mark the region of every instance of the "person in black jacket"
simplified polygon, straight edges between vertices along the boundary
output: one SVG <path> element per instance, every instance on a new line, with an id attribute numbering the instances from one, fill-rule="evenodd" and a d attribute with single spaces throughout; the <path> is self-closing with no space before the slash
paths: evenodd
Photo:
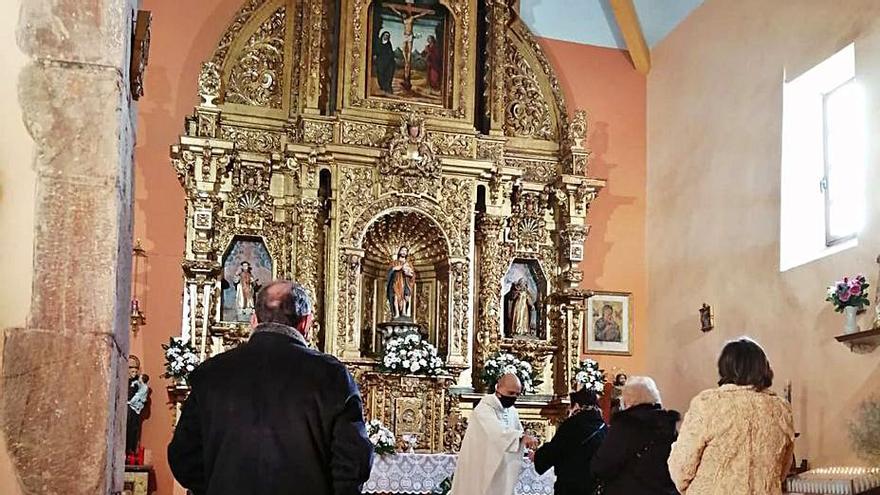
<path id="1" fill-rule="evenodd" d="M 651 377 L 630 377 L 623 388 L 622 399 L 624 409 L 613 416 L 607 437 L 594 456 L 591 469 L 602 485 L 604 495 L 678 495 L 677 491 L 671 479 L 667 465 L 672 443 L 677 439 L 676 425 L 680 418 L 679 412 L 662 410 L 659 391 Z"/>
<path id="2" fill-rule="evenodd" d="M 306 338 L 312 319 L 310 298 L 300 285 L 278 280 L 259 290 L 256 301 L 253 334 L 247 343 L 205 361 L 190 376 L 191 392 L 185 403 L 168 451 L 169 464 L 176 479 L 196 495 L 348 495 L 359 494 L 370 473 L 373 449 L 366 434 L 359 391 L 349 372 L 337 359 L 307 347 Z"/>
<path id="3" fill-rule="evenodd" d="M 554 490 L 556 495 L 592 495 L 596 488 L 594 479 L 591 475 L 589 467 L 594 454 L 604 438 L 607 431 L 595 392 L 583 388 L 570 394 L 572 409 L 570 417 L 562 422 L 551 441 L 543 445 L 531 456 L 534 462 L 536 471 L 541 475 L 552 467 L 555 471 L 556 479 Z"/>

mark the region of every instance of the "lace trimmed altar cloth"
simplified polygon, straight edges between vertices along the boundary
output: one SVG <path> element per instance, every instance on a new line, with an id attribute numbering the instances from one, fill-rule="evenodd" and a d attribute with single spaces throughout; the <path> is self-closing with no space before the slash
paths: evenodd
<path id="1" fill-rule="evenodd" d="M 456 454 L 415 454 L 399 453 L 401 454 L 379 456 L 375 459 L 370 478 L 363 488 L 363 493 L 378 494 L 431 494 L 447 478 L 455 472 Z M 552 469 L 543 475 L 537 474 L 531 461 L 524 459 L 523 468 L 515 489 L 515 495 L 553 495 L 553 486 L 555 479 Z"/>

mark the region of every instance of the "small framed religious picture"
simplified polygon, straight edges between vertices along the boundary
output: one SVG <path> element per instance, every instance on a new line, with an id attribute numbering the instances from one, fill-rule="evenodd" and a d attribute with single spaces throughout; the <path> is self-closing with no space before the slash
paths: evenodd
<path id="1" fill-rule="evenodd" d="M 711 307 L 707 303 L 703 303 L 699 311 L 700 312 L 701 330 L 705 332 L 711 331 L 714 327 L 714 322 Z"/>
<path id="2" fill-rule="evenodd" d="M 631 294 L 623 292 L 616 292 L 594 291 L 587 300 L 586 317 L 586 325 L 584 343 L 584 352 L 596 354 L 632 355 L 632 324 L 630 308 Z"/>

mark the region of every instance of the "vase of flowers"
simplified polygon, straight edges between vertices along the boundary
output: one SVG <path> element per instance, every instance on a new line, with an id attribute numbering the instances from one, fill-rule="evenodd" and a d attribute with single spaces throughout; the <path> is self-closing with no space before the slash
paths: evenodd
<path id="1" fill-rule="evenodd" d="M 580 362 L 579 366 L 575 367 L 574 372 L 576 382 L 578 387 L 582 386 L 600 395 L 604 392 L 606 377 L 604 370 L 600 369 L 597 361 L 588 358 Z"/>
<path id="2" fill-rule="evenodd" d="M 443 371 L 443 362 L 439 357 L 436 348 L 416 334 L 411 333 L 392 337 L 385 342 L 384 353 L 381 364 L 381 369 L 386 372 L 394 373 L 409 374 L 440 375 Z"/>
<path id="3" fill-rule="evenodd" d="M 856 321 L 857 314 L 870 304 L 867 290 L 869 285 L 866 279 L 863 275 L 859 274 L 852 277 L 845 277 L 827 288 L 827 295 L 826 300 L 833 304 L 835 311 L 844 313 L 845 318 L 844 329 L 845 334 L 855 333 L 859 330 Z"/>
<path id="4" fill-rule="evenodd" d="M 497 382 L 504 374 L 511 373 L 515 374 L 519 378 L 523 388 L 523 393 L 529 394 L 534 393 L 541 382 L 539 378 L 529 363 L 509 353 L 504 353 L 500 352 L 491 356 L 485 363 L 482 373 L 482 379 L 488 390 L 492 390 Z"/>
<path id="5" fill-rule="evenodd" d="M 177 384 L 182 385 L 186 385 L 186 379 L 199 363 L 199 359 L 195 349 L 190 342 L 182 339 L 171 337 L 168 344 L 162 344 L 165 354 L 165 372 L 162 376 L 165 378 L 171 378 Z"/>
<path id="6" fill-rule="evenodd" d="M 370 440 L 374 447 L 374 451 L 380 456 L 385 455 L 395 454 L 396 450 L 395 446 L 396 442 L 395 437 L 392 431 L 383 425 L 381 421 L 374 419 L 367 424 L 367 432 Z"/>

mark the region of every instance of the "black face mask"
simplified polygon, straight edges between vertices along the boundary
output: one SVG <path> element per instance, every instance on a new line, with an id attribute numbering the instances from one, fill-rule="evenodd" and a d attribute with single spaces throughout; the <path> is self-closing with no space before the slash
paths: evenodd
<path id="1" fill-rule="evenodd" d="M 511 407 L 515 404 L 517 400 L 517 396 L 506 396 L 502 395 L 498 397 L 503 408 L 507 409 Z"/>

